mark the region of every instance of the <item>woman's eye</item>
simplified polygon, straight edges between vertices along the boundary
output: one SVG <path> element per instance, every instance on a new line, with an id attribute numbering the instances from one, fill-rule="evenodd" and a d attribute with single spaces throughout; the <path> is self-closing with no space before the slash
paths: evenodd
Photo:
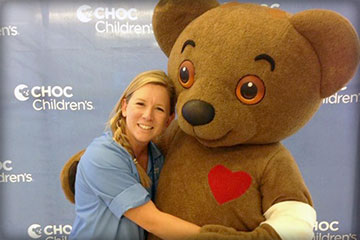
<path id="1" fill-rule="evenodd" d="M 162 108 L 158 108 L 156 109 L 162 112 L 164 112 L 166 111 Z"/>
<path id="2" fill-rule="evenodd" d="M 194 66 L 192 62 L 188 60 L 184 60 L 186 61 L 182 62 L 179 68 L 179 72 L 178 79 L 180 84 L 185 88 L 189 88 L 194 84 L 195 70 Z"/>
<path id="3" fill-rule="evenodd" d="M 259 77 L 251 75 L 250 75 L 243 77 L 238 83 L 236 89 L 236 95 L 239 100 L 243 103 L 249 105 L 253 105 L 258 103 L 264 98 L 265 94 L 265 86 L 263 82 Z"/>
<path id="4" fill-rule="evenodd" d="M 145 104 L 141 102 L 137 102 L 136 105 L 142 106 L 146 105 Z"/>

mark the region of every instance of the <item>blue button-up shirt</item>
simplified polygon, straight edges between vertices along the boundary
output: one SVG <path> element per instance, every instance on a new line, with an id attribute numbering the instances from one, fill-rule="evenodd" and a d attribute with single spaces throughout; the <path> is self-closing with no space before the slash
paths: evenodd
<path id="1" fill-rule="evenodd" d="M 142 205 L 152 199 L 157 185 L 159 176 L 164 160 L 163 156 L 155 145 L 151 141 L 149 144 L 149 158 L 147 172 L 155 187 L 146 190 L 140 183 L 140 179 L 135 165 L 129 153 L 120 145 L 113 140 L 111 132 L 106 132 L 101 137 L 94 139 L 92 143 L 88 146 L 78 165 L 77 170 L 75 186 L 76 191 L 75 198 L 75 202 L 76 218 L 70 235 L 70 239 L 102 239 L 145 240 L 145 231 L 137 225 L 122 215 L 128 210 Z"/>

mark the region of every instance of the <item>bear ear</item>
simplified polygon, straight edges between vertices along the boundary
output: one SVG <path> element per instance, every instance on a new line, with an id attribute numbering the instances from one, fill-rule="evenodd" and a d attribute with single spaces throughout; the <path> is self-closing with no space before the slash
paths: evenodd
<path id="1" fill-rule="evenodd" d="M 165 54 L 169 57 L 172 48 L 176 40 L 185 27 L 193 20 L 207 11 L 218 6 L 220 4 L 215 0 L 160 0 L 155 8 L 153 18 L 153 26 L 155 37 L 160 47 Z"/>
<path id="2" fill-rule="evenodd" d="M 359 62 L 359 42 L 358 35 L 349 21 L 340 15 L 330 10 L 306 10 L 293 15 L 290 19 L 290 21 L 298 32 L 304 36 L 311 44 L 317 53 L 320 63 L 322 76 L 321 83 L 321 97 L 324 98 L 333 94 L 344 86 L 354 75 Z"/>

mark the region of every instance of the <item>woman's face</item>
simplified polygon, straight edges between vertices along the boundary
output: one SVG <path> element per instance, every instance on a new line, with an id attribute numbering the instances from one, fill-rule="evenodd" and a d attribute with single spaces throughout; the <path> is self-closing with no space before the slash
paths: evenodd
<path id="1" fill-rule="evenodd" d="M 169 124 L 172 121 L 169 115 L 170 111 L 170 102 L 169 95 L 165 87 L 153 84 L 147 84 L 134 92 L 127 104 L 125 100 L 122 104 L 122 113 L 126 120 L 126 132 L 132 146 L 135 147 L 134 144 L 139 145 L 149 144 L 149 141 L 161 134 Z"/>

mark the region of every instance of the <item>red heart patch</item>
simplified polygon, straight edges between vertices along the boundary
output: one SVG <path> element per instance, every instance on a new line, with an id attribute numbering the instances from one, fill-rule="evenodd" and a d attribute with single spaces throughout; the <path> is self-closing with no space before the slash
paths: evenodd
<path id="1" fill-rule="evenodd" d="M 216 200 L 220 205 L 227 202 L 237 198 L 244 194 L 250 186 L 252 181 L 251 176 L 247 173 L 242 171 L 234 172 L 221 165 L 217 165 L 211 169 L 208 175 L 208 182 L 210 186 L 212 192 Z"/>

